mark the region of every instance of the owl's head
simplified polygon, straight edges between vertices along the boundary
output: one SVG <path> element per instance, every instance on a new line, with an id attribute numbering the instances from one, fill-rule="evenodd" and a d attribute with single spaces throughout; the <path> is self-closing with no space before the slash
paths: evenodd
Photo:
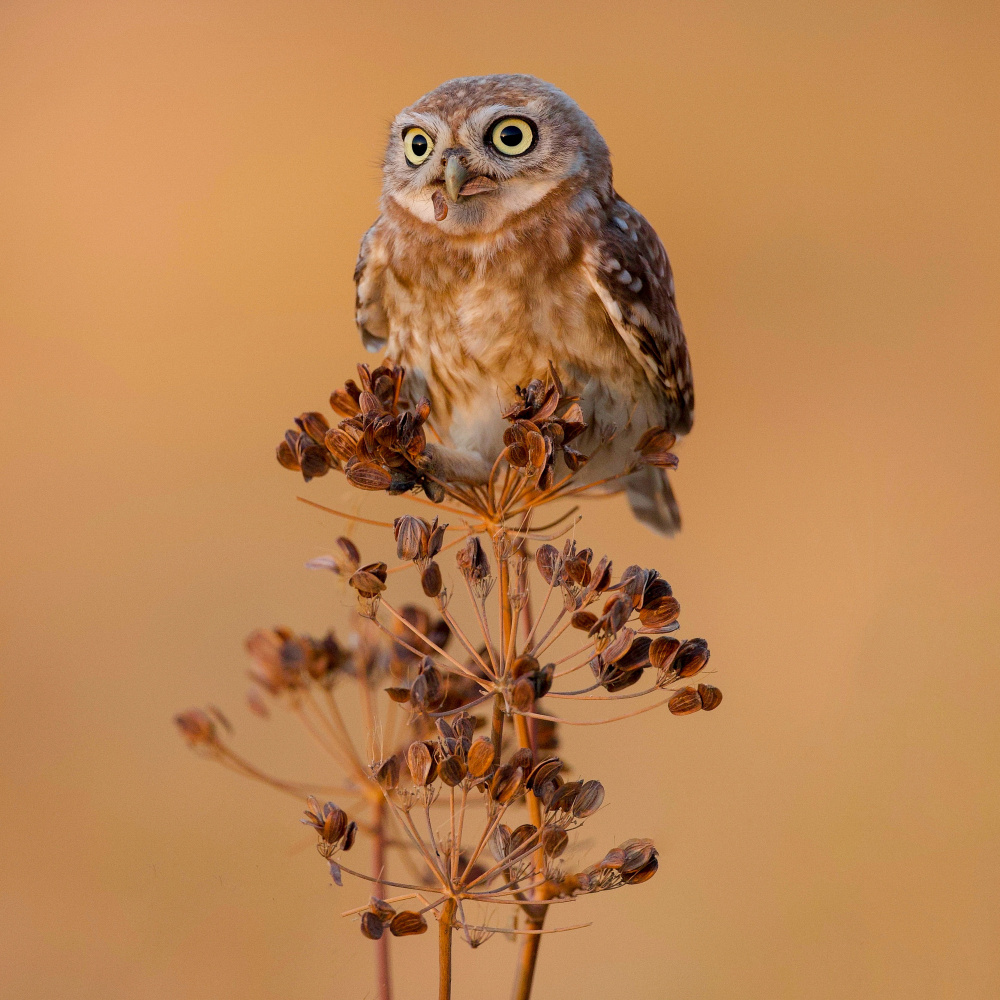
<path id="1" fill-rule="evenodd" d="M 562 186 L 601 188 L 610 184 L 610 160 L 607 146 L 591 121 L 571 98 L 553 86 L 529 75 L 495 75 L 454 79 L 438 87 L 398 114 L 393 124 L 384 163 L 383 195 L 417 218 L 455 236 L 494 233 L 513 216 L 525 211 Z"/>

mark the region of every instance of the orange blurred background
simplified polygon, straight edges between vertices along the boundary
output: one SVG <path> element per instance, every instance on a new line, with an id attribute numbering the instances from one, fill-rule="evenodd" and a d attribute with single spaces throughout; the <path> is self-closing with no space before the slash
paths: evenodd
<path id="1" fill-rule="evenodd" d="M 0 245 L 2 632 L 0 997 L 7 998 L 319 998 L 372 996 L 369 946 L 338 911 L 368 898 L 357 882 L 335 890 L 298 824 L 298 804 L 195 759 L 170 725 L 174 710 L 212 701 L 231 711 L 240 747 L 282 775 L 319 777 L 322 763 L 289 726 L 255 721 L 243 707 L 246 632 L 278 622 L 314 632 L 346 620 L 347 599 L 302 563 L 329 548 L 342 525 L 294 501 L 298 492 L 335 505 L 358 503 L 338 477 L 304 486 L 274 462 L 273 447 L 294 414 L 324 403 L 362 354 L 353 322 L 352 270 L 360 236 L 375 217 L 384 129 L 397 110 L 450 76 L 491 71 L 530 71 L 563 87 L 591 114 L 613 149 L 618 189 L 653 222 L 670 252 L 694 363 L 699 415 L 675 478 L 686 529 L 671 542 L 630 526 L 621 500 L 591 505 L 579 535 L 616 560 L 660 566 L 683 604 L 682 635 L 706 635 L 726 703 L 712 716 L 646 715 L 613 728 L 565 734 L 566 756 L 607 785 L 609 806 L 587 826 L 592 854 L 631 834 L 655 837 L 664 863 L 648 885 L 575 903 L 572 916 L 594 926 L 545 941 L 537 997 L 991 998 L 998 995 L 998 536 L 997 140 L 1000 26 L 994 5 L 967 3 L 572 4 L 18 3 L 0 6 Z M 456 996 L 505 998 L 514 949 L 499 938 L 477 952 L 457 951 Z M 433 996 L 434 949 L 417 937 L 396 944 L 400 1000 Z M 401 505 L 380 497 L 372 508 L 387 516 Z"/>

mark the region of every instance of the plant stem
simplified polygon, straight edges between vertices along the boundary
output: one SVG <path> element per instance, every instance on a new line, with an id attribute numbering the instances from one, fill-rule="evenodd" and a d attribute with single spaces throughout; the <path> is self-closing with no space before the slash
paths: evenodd
<path id="1" fill-rule="evenodd" d="M 450 1000 L 451 996 L 452 962 L 452 942 L 453 918 L 456 904 L 454 898 L 449 898 L 445 901 L 439 921 L 439 1000 Z"/>
<path id="2" fill-rule="evenodd" d="M 384 874 L 385 862 L 385 827 L 386 817 L 384 800 L 376 805 L 373 826 L 373 847 L 372 860 L 373 876 L 378 880 L 375 884 L 375 893 L 378 898 L 385 898 L 385 888 L 381 880 Z M 377 985 L 379 1000 L 392 1000 L 392 991 L 389 952 L 389 934 L 383 934 L 375 944 Z"/>
<path id="3" fill-rule="evenodd" d="M 523 937 L 514 986 L 511 996 L 513 1000 L 529 1000 L 531 993 L 536 963 L 542 936 L 541 934 L 530 934 Z M 528 917 L 526 923 L 527 928 L 536 930 L 541 929 L 545 917 L 537 919 Z"/>
<path id="4" fill-rule="evenodd" d="M 530 934 L 524 936 L 521 943 L 517 970 L 512 993 L 512 1000 L 526 1000 L 530 997 L 542 934 Z M 530 747 L 531 737 L 527 720 L 522 716 L 515 716 L 515 724 L 519 744 L 523 747 Z M 541 827 L 542 820 L 540 800 L 529 791 L 526 796 L 532 821 L 537 828 Z M 526 910 L 526 927 L 532 930 L 542 930 L 548 907 L 543 907 L 536 918 L 530 911 Z M 536 852 L 536 865 L 540 870 L 544 870 L 544 852 L 540 845 Z"/>
<path id="5" fill-rule="evenodd" d="M 491 737 L 494 753 L 495 766 L 499 766 L 505 716 L 505 707 L 503 694 L 498 691 L 494 697 L 494 704 Z"/>

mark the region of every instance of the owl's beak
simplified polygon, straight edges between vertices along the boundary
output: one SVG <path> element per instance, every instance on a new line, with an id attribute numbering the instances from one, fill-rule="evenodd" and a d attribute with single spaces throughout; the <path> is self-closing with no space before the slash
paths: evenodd
<path id="1" fill-rule="evenodd" d="M 457 202 L 462 188 L 469 176 L 469 171 L 457 155 L 447 157 L 444 174 L 445 189 L 451 202 Z"/>

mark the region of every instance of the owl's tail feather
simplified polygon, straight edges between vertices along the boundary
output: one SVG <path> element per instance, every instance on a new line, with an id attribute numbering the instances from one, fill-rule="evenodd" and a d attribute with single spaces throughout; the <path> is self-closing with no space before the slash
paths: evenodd
<path id="1" fill-rule="evenodd" d="M 647 466 L 627 478 L 626 494 L 631 508 L 637 519 L 659 533 L 671 537 L 681 529 L 681 519 L 679 508 L 665 470 L 655 467 Z"/>

